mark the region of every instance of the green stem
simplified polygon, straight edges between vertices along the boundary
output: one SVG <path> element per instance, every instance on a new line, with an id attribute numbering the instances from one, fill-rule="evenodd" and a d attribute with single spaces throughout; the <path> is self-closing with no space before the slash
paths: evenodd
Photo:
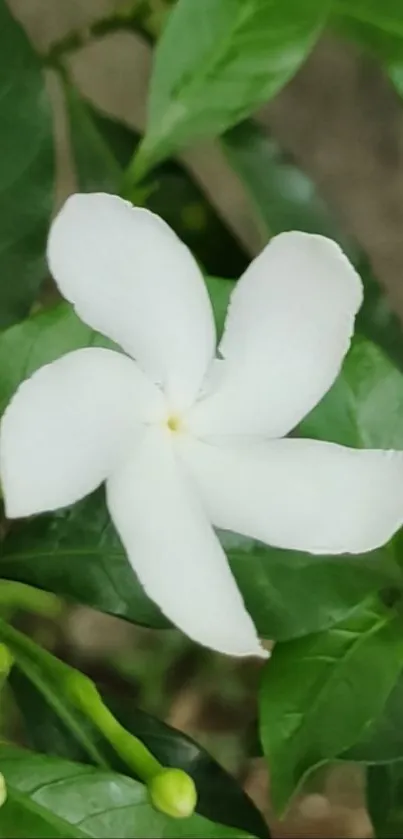
<path id="1" fill-rule="evenodd" d="M 65 664 L 48 652 L 42 649 L 22 633 L 0 619 L 0 639 L 11 652 L 17 663 L 29 679 L 39 686 L 38 674 L 42 673 L 46 680 L 74 706 L 86 715 L 104 736 L 139 779 L 146 783 L 152 778 L 163 771 L 162 766 L 138 738 L 126 731 L 118 722 L 104 704 L 95 685 L 87 676 Z"/>
<path id="2" fill-rule="evenodd" d="M 138 738 L 126 731 L 104 704 L 96 687 L 92 681 L 78 671 L 70 670 L 63 685 L 65 695 L 85 714 L 90 718 L 93 723 L 113 747 L 117 753 L 142 781 L 148 783 L 153 778 L 163 772 L 164 768 Z"/>
<path id="3" fill-rule="evenodd" d="M 50 592 L 35 588 L 26 584 L 10 580 L 0 580 L 0 607 L 4 608 L 19 609 L 46 617 L 50 619 L 55 619 L 60 616 L 63 607 L 60 598 Z"/>
<path id="4" fill-rule="evenodd" d="M 88 718 L 138 778 L 146 784 L 151 802 L 157 809 L 175 818 L 189 817 L 193 812 L 197 802 L 197 791 L 193 779 L 180 769 L 164 768 L 139 739 L 124 729 L 104 704 L 94 683 L 85 675 L 70 667 L 39 647 L 27 637 L 0 618 L 0 639 L 5 647 L 0 646 L 0 677 L 2 664 L 6 679 L 11 661 L 8 650 L 10 650 L 17 664 L 28 678 L 46 695 L 61 697 Z M 105 765 L 105 760 L 90 746 L 90 752 L 99 765 Z M 69 713 L 69 718 L 75 727 L 74 714 Z M 51 703 L 57 711 L 55 700 Z"/>
<path id="5" fill-rule="evenodd" d="M 48 66 L 59 67 L 62 60 L 72 53 L 85 46 L 94 39 L 119 31 L 132 31 L 143 36 L 148 41 L 152 41 L 152 34 L 149 29 L 148 20 L 148 5 L 146 0 L 139 0 L 129 12 L 118 11 L 107 17 L 95 22 L 92 26 L 71 32 L 51 46 L 48 52 L 42 56 L 42 62 Z"/>
<path id="6" fill-rule="evenodd" d="M 138 189 L 139 185 L 144 178 L 153 167 L 153 162 L 150 158 L 146 147 L 145 140 L 142 140 L 139 145 L 129 163 L 124 173 L 121 189 L 121 195 L 126 198 L 130 198 Z"/>

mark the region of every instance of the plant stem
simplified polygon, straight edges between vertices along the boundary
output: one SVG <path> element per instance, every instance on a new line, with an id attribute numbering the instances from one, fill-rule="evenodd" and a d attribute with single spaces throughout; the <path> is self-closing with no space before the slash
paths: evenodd
<path id="1" fill-rule="evenodd" d="M 42 60 L 45 65 L 58 68 L 63 59 L 86 45 L 94 39 L 119 31 L 132 31 L 141 35 L 148 41 L 153 40 L 148 24 L 148 5 L 146 0 L 137 0 L 135 6 L 131 8 L 130 12 L 115 12 L 111 15 L 95 22 L 92 26 L 73 31 L 52 45 L 46 54 L 42 55 Z"/>
<path id="2" fill-rule="evenodd" d="M 139 739 L 124 729 L 105 705 L 96 687 L 92 681 L 78 671 L 71 670 L 63 686 L 65 693 L 76 706 L 91 719 L 93 723 L 113 747 L 118 754 L 140 779 L 146 783 L 162 772 L 164 768 Z"/>

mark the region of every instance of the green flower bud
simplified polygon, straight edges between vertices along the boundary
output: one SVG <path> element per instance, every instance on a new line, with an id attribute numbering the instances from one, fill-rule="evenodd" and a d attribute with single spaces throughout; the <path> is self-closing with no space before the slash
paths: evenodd
<path id="1" fill-rule="evenodd" d="M 185 818 L 191 816 L 194 811 L 197 801 L 197 791 L 193 779 L 181 769 L 165 769 L 151 780 L 148 786 L 148 789 L 151 801 L 154 807 L 164 813 L 174 818 Z"/>
<path id="2" fill-rule="evenodd" d="M 7 791 L 6 784 L 4 776 L 0 773 L 0 807 L 2 807 L 5 802 L 7 798 Z"/>
<path id="3" fill-rule="evenodd" d="M 13 657 L 10 651 L 7 646 L 0 642 L 0 677 L 7 678 L 10 670 L 13 663 Z"/>

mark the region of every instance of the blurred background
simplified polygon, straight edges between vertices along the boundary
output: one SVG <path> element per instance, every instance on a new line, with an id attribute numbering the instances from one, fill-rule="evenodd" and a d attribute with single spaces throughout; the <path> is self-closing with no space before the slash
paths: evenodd
<path id="1" fill-rule="evenodd" d="M 333 232 L 357 255 L 367 283 L 367 307 L 362 315 L 364 331 L 379 333 L 380 339 L 402 364 L 400 325 L 403 309 L 403 105 L 394 87 L 368 49 L 364 51 L 336 19 L 332 30 L 325 32 L 306 63 L 286 88 L 256 115 L 253 125 L 253 160 L 248 154 L 252 144 L 244 142 L 251 125 L 240 125 L 231 131 L 226 148 L 214 141 L 194 146 L 158 169 L 151 182 L 144 185 L 148 204 L 175 227 L 213 276 L 236 278 L 271 234 L 281 228 L 302 226 L 309 229 Z M 371 827 L 363 805 L 361 775 L 357 767 L 345 766 L 316 774 L 281 825 L 270 815 L 269 778 L 256 749 L 255 698 L 259 677 L 259 664 L 239 664 L 197 648 L 175 631 L 149 631 L 85 608 L 62 603 L 55 596 L 9 583 L 4 610 L 13 611 L 21 627 L 62 658 L 86 672 L 102 686 L 190 734 L 237 776 L 269 819 L 274 837 L 370 837 Z M 58 175 L 55 208 L 75 189 L 113 190 L 113 182 L 97 164 L 96 154 L 80 173 L 80 159 L 89 147 L 74 130 L 74 115 L 84 105 L 91 118 L 86 130 L 98 127 L 124 166 L 144 128 L 153 43 L 162 29 L 170 4 L 164 0 L 139 0 L 135 4 L 113 0 L 10 0 L 10 6 L 45 61 L 57 140 Z M 6 694 L 2 710 L 2 730 L 24 741 L 23 726 Z M 251 166 L 258 160 L 265 182 L 252 201 L 247 186 Z M 60 72 L 76 83 L 66 102 L 61 90 Z M 57 296 L 49 279 L 39 305 Z"/>

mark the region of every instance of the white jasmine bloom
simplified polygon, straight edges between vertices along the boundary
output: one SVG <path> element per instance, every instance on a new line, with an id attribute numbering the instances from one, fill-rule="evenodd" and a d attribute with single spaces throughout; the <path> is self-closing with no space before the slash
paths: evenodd
<path id="1" fill-rule="evenodd" d="M 63 295 L 72 303 L 82 320 L 117 343 L 126 354 L 99 348 L 79 349 L 40 369 L 18 389 L 3 417 L 0 440 L 0 462 L 7 516 L 18 517 L 55 509 L 78 501 L 106 480 L 107 503 L 130 562 L 149 596 L 176 625 L 198 642 L 232 655 L 265 655 L 213 527 L 228 529 L 279 547 L 325 553 L 364 552 L 388 541 L 403 520 L 403 457 L 401 453 L 355 450 L 324 442 L 284 438 L 321 399 L 338 374 L 353 331 L 354 319 L 363 298 L 360 278 L 335 243 L 320 236 L 291 232 L 275 237 L 244 273 L 234 291 L 216 361 L 216 337 L 210 302 L 201 273 L 191 253 L 161 219 L 114 196 L 97 194 L 71 196 L 53 223 L 48 244 L 48 263 Z"/>

